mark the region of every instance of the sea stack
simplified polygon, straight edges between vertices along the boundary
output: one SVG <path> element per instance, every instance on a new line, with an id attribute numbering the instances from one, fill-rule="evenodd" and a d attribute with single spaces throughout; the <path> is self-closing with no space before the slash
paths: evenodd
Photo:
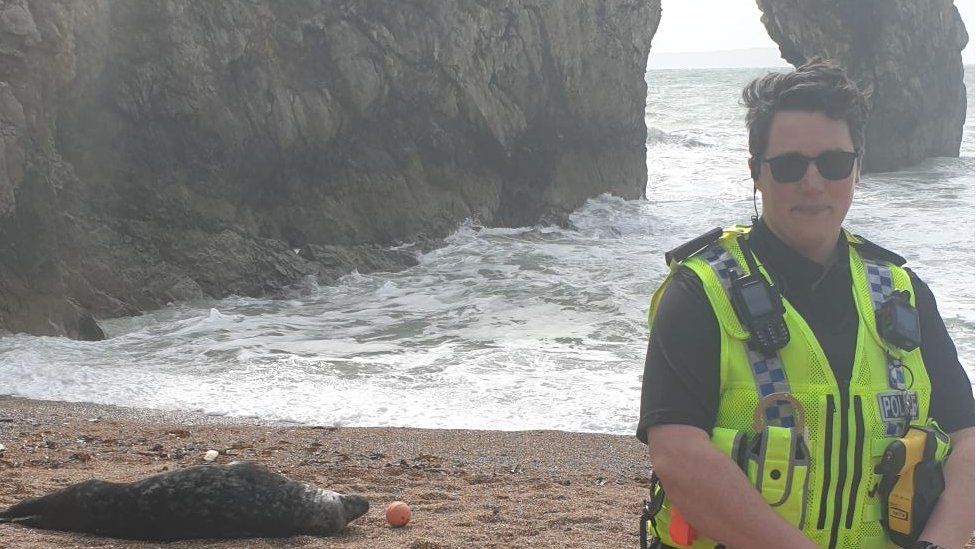
<path id="1" fill-rule="evenodd" d="M 850 1 L 806 0 L 758 0 L 763 22 L 785 60 L 797 67 L 815 55 L 839 61 L 861 88 L 871 94 L 869 101 L 870 117 L 866 133 L 865 171 L 893 171 L 912 165 L 927 157 L 959 156 L 967 103 L 961 52 L 970 39 L 953 0 L 866 0 Z"/>

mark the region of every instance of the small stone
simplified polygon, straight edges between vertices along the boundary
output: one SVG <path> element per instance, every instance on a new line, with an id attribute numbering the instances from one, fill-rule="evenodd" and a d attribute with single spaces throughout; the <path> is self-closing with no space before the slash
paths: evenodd
<path id="1" fill-rule="evenodd" d="M 0 444 L 0 453 L 3 453 L 5 450 L 6 449 L 4 445 L 2 444 Z"/>
<path id="2" fill-rule="evenodd" d="M 219 453 L 218 451 L 214 450 L 208 450 L 205 455 L 203 459 L 208 462 L 213 462 L 218 457 Z"/>

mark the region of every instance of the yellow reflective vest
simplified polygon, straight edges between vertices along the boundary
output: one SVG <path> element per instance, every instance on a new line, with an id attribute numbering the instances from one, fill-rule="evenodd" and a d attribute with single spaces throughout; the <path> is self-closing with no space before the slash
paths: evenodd
<path id="1" fill-rule="evenodd" d="M 784 297 L 785 317 L 791 341 L 769 360 L 747 346 L 749 335 L 733 309 L 729 294 L 730 277 L 749 272 L 737 239 L 748 238 L 749 227 L 737 226 L 725 230 L 719 239 L 681 263 L 699 277 L 721 328 L 720 399 L 712 443 L 736 461 L 767 503 L 821 547 L 852 549 L 893 547 L 880 522 L 882 508 L 876 493 L 879 477 L 874 471 L 886 446 L 903 432 L 907 423 L 928 424 L 930 384 L 919 348 L 907 353 L 882 341 L 875 324 L 875 308 L 894 290 L 908 291 L 913 307 L 916 297 L 906 270 L 890 262 L 862 256 L 858 248 L 864 241 L 844 231 L 848 240 L 853 294 L 859 319 L 855 357 L 850 385 L 839 387 L 821 347 L 806 322 Z M 671 508 L 665 493 L 663 502 L 653 521 L 647 523 L 648 534 L 671 546 L 713 549 L 718 543 L 700 536 L 690 545 L 682 545 L 670 535 Z M 648 324 L 653 320 L 659 300 L 671 274 L 653 296 Z M 759 269 L 767 280 L 771 280 L 760 264 Z M 679 263 L 672 264 L 672 276 Z"/>

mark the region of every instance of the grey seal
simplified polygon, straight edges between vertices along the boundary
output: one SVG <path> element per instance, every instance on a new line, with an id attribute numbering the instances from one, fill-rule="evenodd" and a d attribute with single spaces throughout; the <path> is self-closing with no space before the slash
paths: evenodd
<path id="1" fill-rule="evenodd" d="M 20 502 L 0 513 L 0 521 L 38 528 L 91 533 L 111 537 L 160 541 L 199 538 L 281 537 L 302 534 L 327 536 L 338 533 L 350 522 L 368 512 L 369 503 L 363 496 L 345 495 L 290 480 L 254 462 L 236 462 L 228 465 L 201 465 L 163 473 L 130 483 L 115 483 L 93 479 L 72 485 L 54 493 Z"/>

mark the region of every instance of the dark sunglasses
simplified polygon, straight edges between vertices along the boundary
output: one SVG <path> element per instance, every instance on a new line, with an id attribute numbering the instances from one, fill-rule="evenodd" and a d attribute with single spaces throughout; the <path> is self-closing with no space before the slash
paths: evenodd
<path id="1" fill-rule="evenodd" d="M 859 151 L 850 152 L 846 151 L 826 151 L 813 159 L 797 153 L 790 153 L 762 160 L 769 164 L 772 176 L 779 183 L 793 183 L 802 179 L 808 168 L 810 162 L 814 162 L 821 176 L 828 180 L 841 180 L 849 177 L 853 169 L 855 161 L 859 155 Z"/>

